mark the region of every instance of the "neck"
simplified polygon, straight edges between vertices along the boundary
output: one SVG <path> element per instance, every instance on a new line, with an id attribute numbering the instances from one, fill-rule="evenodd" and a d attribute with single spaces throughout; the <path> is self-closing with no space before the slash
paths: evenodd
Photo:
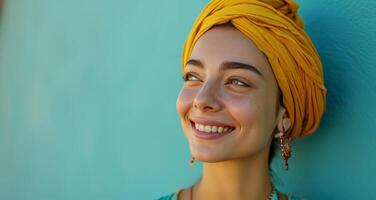
<path id="1" fill-rule="evenodd" d="M 221 162 L 211 163 L 203 162 L 203 175 L 201 181 L 194 187 L 194 199 L 230 199 L 234 200 L 247 199 L 252 199 L 256 200 L 263 199 L 267 199 L 272 190 L 272 187 L 269 175 L 268 155 L 264 155 L 260 154 L 260 155 L 233 160 L 229 160 Z"/>

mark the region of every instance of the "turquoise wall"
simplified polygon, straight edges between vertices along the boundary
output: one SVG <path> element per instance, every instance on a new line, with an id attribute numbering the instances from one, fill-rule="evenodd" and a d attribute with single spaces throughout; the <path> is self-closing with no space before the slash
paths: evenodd
<path id="1" fill-rule="evenodd" d="M 183 135 L 175 108 L 175 103 L 181 84 L 180 62 L 182 45 L 194 20 L 207 1 L 185 0 L 131 1 L 109 0 L 5 0 L 0 19 L 0 199 L 8 200 L 91 199 L 150 199 L 173 192 L 177 189 L 189 185 L 200 176 L 201 164 L 189 168 L 187 163 L 190 156 L 188 145 Z M 306 28 L 322 57 L 328 93 L 328 107 L 318 131 L 314 135 L 295 141 L 289 171 L 285 172 L 279 154 L 272 164 L 279 178 L 278 185 L 280 190 L 310 199 L 376 199 L 376 158 L 376 136 L 374 126 L 376 122 L 376 70 L 375 66 L 376 26 L 375 1 L 326 0 L 300 0 L 301 8 L 300 13 L 306 24 Z"/>

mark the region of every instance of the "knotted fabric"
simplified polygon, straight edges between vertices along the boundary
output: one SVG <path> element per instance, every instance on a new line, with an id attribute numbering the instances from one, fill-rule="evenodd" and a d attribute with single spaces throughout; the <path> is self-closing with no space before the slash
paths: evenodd
<path id="1" fill-rule="evenodd" d="M 183 48 L 183 55 L 182 59 L 183 71 L 195 44 L 200 37 L 213 26 L 228 23 L 230 23 L 256 44 L 268 59 L 279 87 L 282 93 L 282 102 L 288 113 L 291 120 L 291 126 L 289 130 L 289 139 L 293 139 L 313 133 L 317 128 L 325 109 L 327 91 L 324 83 L 322 65 L 318 54 L 309 37 L 304 30 L 304 24 L 301 18 L 297 15 L 298 4 L 291 0 L 212 0 L 202 11 L 195 21 L 186 41 Z"/>

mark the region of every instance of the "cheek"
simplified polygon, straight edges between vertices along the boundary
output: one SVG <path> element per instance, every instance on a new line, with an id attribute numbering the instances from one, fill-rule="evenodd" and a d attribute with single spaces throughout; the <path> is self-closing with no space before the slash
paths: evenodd
<path id="1" fill-rule="evenodd" d="M 190 109 L 192 107 L 195 94 L 196 93 L 192 90 L 182 88 L 177 99 L 176 104 L 176 108 L 179 115 L 182 120 L 186 115 L 187 113 Z"/>
<path id="2" fill-rule="evenodd" d="M 239 125 L 243 127 L 251 124 L 259 118 L 260 112 L 260 106 L 258 105 L 257 98 L 250 96 L 242 96 L 238 97 L 230 96 L 229 95 L 228 100 L 226 100 L 229 113 L 231 113 L 232 117 L 239 123 Z"/>
<path id="3" fill-rule="evenodd" d="M 272 133 L 274 128 L 274 113 L 275 105 L 273 99 L 273 97 L 265 93 L 260 92 L 249 96 L 245 96 L 233 98 L 229 102 L 227 107 L 232 116 L 237 122 L 243 131 L 244 134 L 251 133 L 249 136 L 258 138 L 259 136 L 263 137 Z M 268 135 L 265 139 L 269 137 Z"/>

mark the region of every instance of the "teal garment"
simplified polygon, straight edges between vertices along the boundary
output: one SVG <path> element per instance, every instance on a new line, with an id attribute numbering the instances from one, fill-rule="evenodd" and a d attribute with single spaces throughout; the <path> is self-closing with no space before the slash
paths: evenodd
<path id="1" fill-rule="evenodd" d="M 178 200 L 178 196 L 179 192 L 183 189 L 179 190 L 169 195 L 163 196 L 155 200 Z M 286 195 L 288 196 L 288 200 L 301 200 L 303 199 L 292 195 Z M 276 195 L 278 191 L 275 189 L 274 188 L 273 193 L 271 200 L 278 200 L 277 195 Z"/>

